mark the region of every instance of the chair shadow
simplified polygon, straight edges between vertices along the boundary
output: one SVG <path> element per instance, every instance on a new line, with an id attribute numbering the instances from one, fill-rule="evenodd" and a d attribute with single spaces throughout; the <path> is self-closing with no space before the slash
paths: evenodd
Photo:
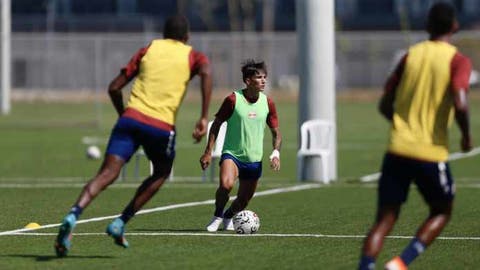
<path id="1" fill-rule="evenodd" d="M 46 262 L 54 260 L 76 259 L 109 259 L 116 258 L 112 256 L 84 255 L 73 255 L 65 257 L 60 258 L 54 255 L 46 255 L 24 254 L 6 254 L 4 255 L 0 255 L 0 259 L 1 257 L 22 258 L 31 258 L 38 262 Z"/>

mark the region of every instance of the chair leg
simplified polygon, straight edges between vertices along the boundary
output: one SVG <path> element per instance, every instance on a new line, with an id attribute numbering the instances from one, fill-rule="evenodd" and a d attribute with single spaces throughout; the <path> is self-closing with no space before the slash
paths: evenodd
<path id="1" fill-rule="evenodd" d="M 121 181 L 125 181 L 127 176 L 127 164 L 125 163 L 122 168 L 121 171 Z"/>
<path id="2" fill-rule="evenodd" d="M 328 157 L 326 156 L 321 156 L 322 172 L 322 179 L 323 183 L 328 184 L 330 181 L 328 171 Z"/>
<path id="3" fill-rule="evenodd" d="M 297 181 L 302 181 L 303 179 L 302 180 L 303 163 L 303 158 L 302 156 L 298 156 L 297 159 Z"/>
<path id="4" fill-rule="evenodd" d="M 207 174 L 207 170 L 202 170 L 202 182 L 206 182 Z"/>
<path id="5" fill-rule="evenodd" d="M 168 177 L 167 176 L 167 180 L 172 181 L 174 180 L 174 166 L 172 165 L 171 171 Z"/>

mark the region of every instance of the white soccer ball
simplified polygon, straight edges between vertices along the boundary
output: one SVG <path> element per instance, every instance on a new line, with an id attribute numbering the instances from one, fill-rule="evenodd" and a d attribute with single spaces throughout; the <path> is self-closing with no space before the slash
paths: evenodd
<path id="1" fill-rule="evenodd" d="M 235 215 L 233 218 L 233 223 L 234 229 L 237 234 L 252 234 L 256 233 L 259 229 L 260 225 L 260 221 L 258 215 L 252 211 L 248 210 L 243 210 Z"/>
<path id="2" fill-rule="evenodd" d="M 94 146 L 96 145 L 92 145 L 88 147 L 86 153 L 87 158 L 92 159 L 100 159 L 101 157 L 101 152 L 99 148 L 100 147 Z"/>

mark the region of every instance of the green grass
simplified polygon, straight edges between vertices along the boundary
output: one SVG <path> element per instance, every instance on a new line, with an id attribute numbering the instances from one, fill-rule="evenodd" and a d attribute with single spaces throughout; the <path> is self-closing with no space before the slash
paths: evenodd
<path id="1" fill-rule="evenodd" d="M 254 198 L 248 208 L 258 213 L 261 220 L 260 234 L 317 234 L 349 236 L 345 237 L 213 237 L 198 235 L 170 235 L 128 236 L 131 248 L 124 250 L 113 245 L 112 240 L 104 235 L 78 235 L 74 237 L 72 250 L 68 258 L 58 260 L 53 254 L 54 235 L 27 235 L 0 236 L 0 269 L 243 269 L 355 269 L 364 235 L 373 221 L 376 193 L 375 184 L 360 184 L 357 179 L 361 176 L 378 171 L 385 147 L 388 123 L 379 116 L 374 102 L 360 101 L 339 101 L 337 113 L 338 125 L 338 170 L 339 180 L 330 185 L 319 188 Z M 0 232 L 18 229 L 30 222 L 45 224 L 58 223 L 79 194 L 82 186 L 96 171 L 101 162 L 85 159 L 85 146 L 81 142 L 82 136 L 96 136 L 107 138 L 116 117 L 110 104 L 101 104 L 100 108 L 93 104 L 14 103 L 12 115 L 0 117 L 0 148 L 4 151 L 0 166 L 0 210 L 2 214 Z M 216 184 L 183 179 L 202 175 L 197 162 L 205 144 L 193 145 L 190 135 L 199 111 L 197 103 L 186 103 L 179 113 L 177 156 L 175 164 L 175 181 L 167 183 L 145 208 L 213 199 Z M 479 158 L 477 156 L 452 162 L 452 170 L 458 185 L 454 214 L 451 222 L 442 235 L 454 237 L 478 237 L 478 204 L 480 176 Z M 201 233 L 213 210 L 212 204 L 158 212 L 137 216 L 128 224 L 127 233 Z M 284 142 L 282 152 L 282 170 L 276 174 L 264 166 L 264 176 L 259 185 L 259 191 L 295 185 L 295 158 L 297 143 L 297 102 L 277 102 Z M 409 269 L 478 269 L 479 240 L 437 240 Z M 82 219 L 113 215 L 120 212 L 130 199 L 140 181 L 131 177 L 125 181 L 117 183 L 102 193 L 84 213 Z M 392 234 L 398 236 L 411 236 L 427 213 L 427 208 L 413 187 L 409 199 Z M 407 243 L 409 239 L 388 239 L 378 260 L 378 269 L 389 258 L 398 254 Z M 75 233 L 103 233 L 109 220 L 78 224 Z M 480 101 L 473 100 L 472 105 L 472 134 L 480 134 Z M 452 151 L 458 151 L 459 133 L 453 127 L 451 139 Z M 271 151 L 271 138 L 267 131 L 265 138 L 265 152 Z M 39 233 L 56 233 L 57 229 L 43 229 Z M 211 110 L 212 115 L 218 108 L 219 103 L 214 103 Z M 142 172 L 146 173 L 146 162 L 142 162 Z M 26 186 L 7 187 L 7 184 Z"/>

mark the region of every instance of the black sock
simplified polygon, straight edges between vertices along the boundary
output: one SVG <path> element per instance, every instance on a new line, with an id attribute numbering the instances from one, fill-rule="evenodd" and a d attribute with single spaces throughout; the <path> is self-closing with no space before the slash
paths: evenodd
<path id="1" fill-rule="evenodd" d="M 214 216 L 219 217 L 223 218 L 221 217 L 223 217 L 223 212 L 224 208 L 222 208 L 216 207 L 214 214 Z"/>
<path id="2" fill-rule="evenodd" d="M 135 214 L 135 212 L 132 206 L 131 207 L 130 205 L 125 208 L 120 217 L 121 220 L 126 224 Z"/>
<path id="3" fill-rule="evenodd" d="M 233 218 L 234 214 L 236 214 L 232 211 L 231 207 L 227 209 L 223 215 L 223 217 L 229 219 Z"/>

